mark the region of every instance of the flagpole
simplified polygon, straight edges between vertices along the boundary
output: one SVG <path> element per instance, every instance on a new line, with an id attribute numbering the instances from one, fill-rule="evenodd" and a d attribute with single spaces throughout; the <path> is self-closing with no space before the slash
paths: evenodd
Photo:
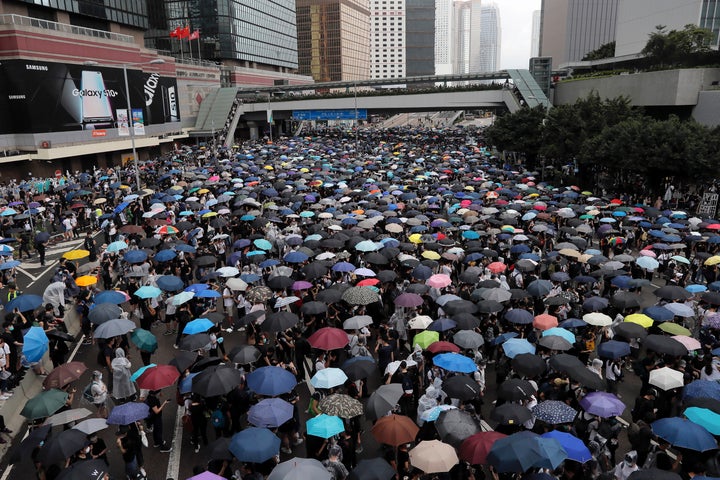
<path id="1" fill-rule="evenodd" d="M 190 39 L 189 41 L 189 47 L 190 59 L 194 58 L 193 57 L 192 48 L 192 43 Z"/>
<path id="2" fill-rule="evenodd" d="M 198 55 L 199 55 L 198 59 L 201 60 L 202 60 L 202 55 L 200 41 L 200 36 L 199 33 L 197 38 L 198 46 Z"/>

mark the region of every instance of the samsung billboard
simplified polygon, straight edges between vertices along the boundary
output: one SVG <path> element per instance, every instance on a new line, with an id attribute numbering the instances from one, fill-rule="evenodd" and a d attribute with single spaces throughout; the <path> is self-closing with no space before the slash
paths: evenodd
<path id="1" fill-rule="evenodd" d="M 119 128 L 127 128 L 127 102 L 122 68 L 78 65 L 26 60 L 5 60 L 0 63 L 0 134 L 38 133 Z M 134 69 L 128 69 L 128 79 L 132 116 L 141 118 L 145 125 L 180 121 L 176 79 Z"/>

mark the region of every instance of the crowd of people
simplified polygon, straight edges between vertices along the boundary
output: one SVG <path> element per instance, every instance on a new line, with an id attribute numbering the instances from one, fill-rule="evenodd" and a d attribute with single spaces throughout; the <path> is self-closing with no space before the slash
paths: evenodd
<path id="1" fill-rule="evenodd" d="M 507 164 L 484 146 L 481 131 L 463 128 L 364 130 L 361 137 L 332 127 L 307 136 L 226 148 L 184 148 L 142 165 L 143 190 L 133 190 L 133 168 L 96 170 L 49 182 L 40 193 L 31 182 L 6 187 L 3 198 L 18 214 L 3 216 L 3 236 L 31 221 L 17 215 L 48 215 L 67 240 L 86 234 L 79 254 L 61 259 L 39 312 L 14 310 L 4 316 L 6 367 L 18 374 L 24 332 L 33 324 L 53 332 L 69 307 L 78 314 L 86 344 L 97 349 L 97 363 L 86 397 L 102 419 L 124 404 L 145 402 L 150 416 L 118 427 L 117 442 L 129 479 L 145 477 L 143 447 L 171 452 L 173 442 L 163 430 L 163 411 L 175 404 L 184 412 L 185 440 L 211 460 L 194 472 L 207 470 L 226 478 L 266 478 L 281 460 L 303 457 L 319 460 L 334 480 L 363 477 L 363 460 L 382 458 L 388 480 L 419 478 L 630 478 L 634 471 L 685 477 L 720 476 L 716 438 L 720 417 L 718 340 L 720 291 L 717 273 L 720 222 L 658 205 L 628 203 L 621 194 L 601 196 L 572 185 L 551 186 L 516 164 Z M 172 339 L 178 378 L 164 389 L 142 389 L 134 370 L 154 365 L 155 351 L 139 344 L 137 330 Z M 42 479 L 55 479 L 61 470 L 85 459 L 107 459 L 107 446 L 93 432 L 89 445 L 58 464 L 36 463 Z M 259 461 L 248 461 L 241 433 L 252 427 L 268 428 L 280 441 Z M 688 421 L 706 433 L 713 445 L 688 443 L 681 434 L 669 435 L 660 420 Z M 444 467 L 428 467 L 412 450 L 439 439 L 452 450 Z M 139 329 L 112 336 L 96 335 L 98 329 L 117 318 L 132 321 Z M 68 350 L 63 337 L 54 338 L 50 354 L 56 367 L 65 363 Z M 342 428 L 318 435 L 313 422 L 330 422 L 327 417 L 340 417 Z M 501 440 L 507 436 L 532 446 L 514 455 Z M 216 375 L 221 386 L 208 390 L 199 377 Z M 274 404 L 275 424 L 257 412 Z M 4 282 L 13 286 L 13 264 L 7 265 Z M 35 248 L 44 248 L 47 236 L 33 237 Z M 142 365 L 127 358 L 138 347 Z M 10 248 L 2 261 L 16 261 Z"/>

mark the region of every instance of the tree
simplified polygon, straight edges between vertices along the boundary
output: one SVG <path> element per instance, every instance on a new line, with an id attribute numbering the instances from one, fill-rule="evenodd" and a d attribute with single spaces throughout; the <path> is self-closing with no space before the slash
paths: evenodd
<path id="1" fill-rule="evenodd" d="M 684 65 L 690 63 L 693 58 L 708 53 L 710 49 L 709 45 L 713 37 L 712 31 L 693 24 L 688 24 L 681 30 L 667 30 L 666 26 L 660 25 L 656 26 L 656 31 L 651 33 L 647 42 L 641 53 L 660 65 Z"/>
<path id="2" fill-rule="evenodd" d="M 546 111 L 542 105 L 534 108 L 522 108 L 515 112 L 498 117 L 493 124 L 485 130 L 485 136 L 489 144 L 493 145 L 501 150 L 518 152 L 526 155 L 531 169 L 534 164 L 541 147 L 543 122 Z"/>
<path id="3" fill-rule="evenodd" d="M 616 42 L 612 41 L 602 45 L 598 47 L 598 48 L 587 53 L 585 55 L 582 59 L 582 61 L 587 61 L 598 60 L 607 58 L 611 58 L 615 56 L 615 52 Z"/>

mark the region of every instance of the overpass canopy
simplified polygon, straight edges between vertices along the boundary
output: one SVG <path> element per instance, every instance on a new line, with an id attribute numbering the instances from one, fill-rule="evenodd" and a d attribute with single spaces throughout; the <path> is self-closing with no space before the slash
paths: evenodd
<path id="1" fill-rule="evenodd" d="M 543 108 L 547 109 L 549 105 L 549 101 L 547 97 L 530 73 L 530 70 L 510 69 L 507 72 L 515 85 L 518 89 L 522 98 L 524 99 L 528 107 L 533 108 L 541 104 Z"/>

